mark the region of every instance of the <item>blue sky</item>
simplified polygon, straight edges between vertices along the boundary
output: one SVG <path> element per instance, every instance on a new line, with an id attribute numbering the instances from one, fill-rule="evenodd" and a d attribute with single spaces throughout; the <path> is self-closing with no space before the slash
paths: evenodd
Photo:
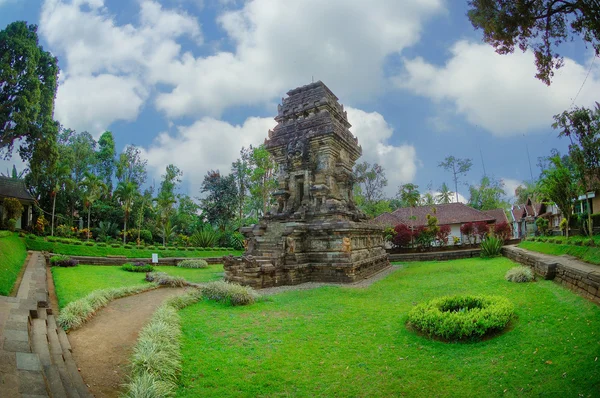
<path id="1" fill-rule="evenodd" d="M 566 152 L 567 145 L 551 127 L 553 115 L 568 109 L 590 70 L 590 74 L 574 105 L 591 106 L 600 90 L 600 62 L 592 62 L 592 53 L 576 40 L 560 48 L 567 60 L 549 88 L 536 79 L 532 53 L 499 56 L 481 40 L 481 32 L 474 30 L 466 16 L 467 0 L 327 0 L 247 0 L 0 0 L 0 27 L 19 19 L 38 25 L 41 44 L 58 57 L 61 74 L 54 116 L 66 127 L 88 131 L 97 137 L 106 129 L 113 131 L 119 151 L 129 143 L 143 148 L 151 177 L 158 181 L 167 164 L 174 163 L 184 171 L 183 191 L 196 196 L 205 171 L 215 168 L 228 173 L 242 146 L 261 144 L 274 124 L 278 103 L 289 89 L 320 79 L 329 86 L 344 105 L 363 150 L 363 160 L 383 165 L 389 182 L 386 193 L 392 197 L 401 183 L 414 182 L 424 191 L 429 184 L 434 190 L 444 182 L 451 184 L 451 176 L 436 165 L 448 155 L 473 159 L 474 166 L 465 181 L 475 184 L 484 173 L 504 180 L 508 194 L 523 180 L 530 180 L 529 156 L 535 177 L 537 157 L 548 155 L 552 147 Z M 13 163 L 23 167 L 16 157 L 0 164 L 0 170 Z M 459 187 L 459 192 L 467 195 L 467 187 Z"/>

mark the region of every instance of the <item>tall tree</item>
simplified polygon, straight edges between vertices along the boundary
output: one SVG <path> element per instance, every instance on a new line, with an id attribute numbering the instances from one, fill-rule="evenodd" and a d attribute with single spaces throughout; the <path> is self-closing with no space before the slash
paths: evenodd
<path id="1" fill-rule="evenodd" d="M 470 193 L 469 206 L 479 210 L 489 210 L 508 207 L 508 203 L 504 200 L 505 194 L 503 180 L 497 180 L 488 176 L 483 176 L 478 186 L 470 186 L 469 189 Z"/>
<path id="2" fill-rule="evenodd" d="M 375 163 L 372 165 L 366 161 L 361 163 L 355 164 L 354 173 L 356 179 L 356 183 L 360 186 L 366 205 L 371 204 L 383 199 L 383 189 L 387 186 L 388 182 L 383 167 Z"/>
<path id="3" fill-rule="evenodd" d="M 438 163 L 438 167 L 442 167 L 443 169 L 452 173 L 452 178 L 455 185 L 456 198 L 456 202 L 459 203 L 458 189 L 458 185 L 460 178 L 465 176 L 470 170 L 472 166 L 472 160 L 468 158 L 464 159 L 456 158 L 453 156 L 447 156 L 443 161 Z"/>
<path id="4" fill-rule="evenodd" d="M 87 240 L 89 240 L 90 233 L 90 229 L 91 209 L 94 202 L 102 196 L 106 192 L 107 188 L 106 184 L 97 176 L 89 172 L 86 172 L 84 180 L 82 182 L 84 189 L 83 194 L 84 192 L 83 200 L 84 198 L 84 206 L 88 211 L 87 224 L 88 232 L 87 236 Z"/>
<path id="5" fill-rule="evenodd" d="M 557 155 L 550 158 L 551 162 L 551 167 L 543 171 L 539 184 L 539 190 L 545 197 L 555 203 L 560 210 L 563 216 L 567 220 L 566 236 L 569 237 L 569 229 L 570 221 L 573 211 L 573 204 L 577 194 L 577 188 L 573 172 L 562 162 L 561 157 Z"/>
<path id="6" fill-rule="evenodd" d="M 128 145 L 123 153 L 120 154 L 116 167 L 116 177 L 119 182 L 132 182 L 141 187 L 145 183 L 147 176 L 146 168 L 147 164 L 147 160 L 141 158 L 141 150 L 137 147 L 133 145 Z"/>
<path id="7" fill-rule="evenodd" d="M 570 41 L 575 37 L 579 37 L 593 46 L 597 57 L 600 53 L 600 3 L 596 0 L 470 0 L 468 15 L 471 22 L 476 29 L 482 29 L 484 34 L 484 41 L 493 46 L 498 54 L 505 54 L 512 53 L 517 45 L 523 52 L 531 47 L 535 56 L 535 62 L 538 72 L 535 76 L 549 86 L 555 70 L 563 66 L 563 59 L 557 51 L 561 43 Z"/>
<path id="8" fill-rule="evenodd" d="M 98 141 L 98 150 L 96 155 L 97 159 L 96 164 L 96 173 L 106 185 L 111 192 L 112 190 L 112 180 L 115 169 L 115 144 L 113 134 L 109 131 L 105 131 L 100 137 Z"/>
<path id="9" fill-rule="evenodd" d="M 173 207 L 176 202 L 175 188 L 180 181 L 183 174 L 179 168 L 172 164 L 169 164 L 166 168 L 166 172 L 162 177 L 160 188 L 156 199 L 155 200 L 158 207 L 159 223 L 162 229 L 163 245 L 167 243 L 172 231 L 172 218 L 174 214 L 174 209 Z"/>
<path id="10" fill-rule="evenodd" d="M 219 171 L 209 170 L 205 176 L 201 188 L 201 192 L 206 194 L 206 197 L 202 199 L 202 211 L 208 222 L 219 227 L 221 230 L 225 230 L 236 216 L 238 194 L 234 175 L 222 176 Z"/>
<path id="11" fill-rule="evenodd" d="M 414 223 L 413 208 L 419 204 L 421 196 L 417 185 L 410 183 L 399 186 L 398 196 L 404 206 L 409 206 L 411 213 L 410 217 L 411 221 L 411 243 L 412 241 L 412 236 L 414 233 Z"/>
<path id="12" fill-rule="evenodd" d="M 38 44 L 37 25 L 28 25 L 22 21 L 10 24 L 0 32 L 0 151 L 4 151 L 5 158 L 10 158 L 15 140 L 21 140 L 19 151 L 21 158 L 25 161 L 31 161 L 31 172 L 38 173 L 40 167 L 51 168 L 57 154 L 55 146 L 58 132 L 58 124 L 53 120 L 54 102 L 57 86 L 57 78 L 59 71 L 57 60 L 51 53 L 46 51 Z"/>
<path id="13" fill-rule="evenodd" d="M 240 151 L 240 157 L 232 163 L 231 173 L 234 177 L 237 185 L 238 197 L 237 209 L 238 213 L 238 220 L 242 221 L 248 192 L 250 185 L 250 177 L 252 170 L 250 164 L 251 157 L 253 149 L 251 145 L 249 148 L 242 147 Z"/>
<path id="14" fill-rule="evenodd" d="M 272 194 L 277 187 L 277 182 L 275 178 L 276 164 L 272 156 L 264 147 L 264 145 L 252 148 L 249 161 L 251 169 L 250 178 L 250 184 L 249 188 L 251 196 L 251 202 L 254 203 L 254 208 L 265 214 L 273 203 Z"/>
<path id="15" fill-rule="evenodd" d="M 132 181 L 122 181 L 118 183 L 118 184 L 114 192 L 115 197 L 123 209 L 124 211 L 123 245 L 126 243 L 127 229 L 127 223 L 130 213 L 135 197 L 139 194 L 138 187 L 136 183 Z"/>
<path id="16" fill-rule="evenodd" d="M 539 199 L 539 184 L 534 182 L 525 181 L 515 189 L 515 197 L 516 203 L 521 204 L 527 203 L 528 198 L 535 202 Z"/>
<path id="17" fill-rule="evenodd" d="M 589 203 L 589 193 L 597 189 L 600 184 L 600 104 L 596 103 L 595 109 L 579 108 L 577 107 L 570 111 L 564 111 L 562 114 L 554 116 L 555 121 L 553 128 L 560 130 L 559 137 L 566 137 L 570 139 L 569 152 L 570 158 L 575 167 L 580 190 L 586 195 L 586 202 Z M 588 211 L 588 231 L 591 237 L 592 231 L 592 226 L 591 211 Z"/>
<path id="18" fill-rule="evenodd" d="M 439 192 L 437 196 L 436 197 L 437 202 L 441 204 L 446 204 L 451 203 L 452 199 L 452 193 L 446 183 L 444 182 L 440 188 L 439 187 Z"/>

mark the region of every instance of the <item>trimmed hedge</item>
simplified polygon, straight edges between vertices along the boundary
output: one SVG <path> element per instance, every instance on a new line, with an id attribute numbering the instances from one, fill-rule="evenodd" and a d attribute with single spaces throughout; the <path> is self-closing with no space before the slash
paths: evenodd
<path id="1" fill-rule="evenodd" d="M 514 308 L 508 299 L 498 296 L 448 296 L 434 299 L 416 306 L 408 313 L 408 325 L 429 336 L 449 341 L 456 341 L 477 339 L 491 332 L 501 330 L 507 325 L 514 313 Z"/>
<path id="2" fill-rule="evenodd" d="M 144 262 L 136 262 L 134 263 L 126 263 L 121 266 L 121 267 L 124 271 L 133 272 L 152 272 L 154 269 L 152 265 L 143 263 Z"/>
<path id="3" fill-rule="evenodd" d="M 177 267 L 186 268 L 206 268 L 208 267 L 208 263 L 204 260 L 198 259 L 191 259 L 187 260 L 184 260 L 177 263 Z"/>
<path id="4" fill-rule="evenodd" d="M 181 287 L 186 287 L 189 283 L 182 277 L 178 277 L 169 275 L 163 272 L 148 272 L 146 276 L 145 280 L 149 282 L 154 282 L 162 286 Z"/>
<path id="5" fill-rule="evenodd" d="M 216 281 L 214 282 L 210 282 L 201 287 L 203 297 L 207 299 L 234 306 L 251 304 L 255 302 L 258 297 L 257 293 L 252 288 L 222 281 Z"/>
<path id="6" fill-rule="evenodd" d="M 50 266 L 67 267 L 74 267 L 78 265 L 78 261 L 68 256 L 64 255 L 55 255 L 50 258 Z"/>

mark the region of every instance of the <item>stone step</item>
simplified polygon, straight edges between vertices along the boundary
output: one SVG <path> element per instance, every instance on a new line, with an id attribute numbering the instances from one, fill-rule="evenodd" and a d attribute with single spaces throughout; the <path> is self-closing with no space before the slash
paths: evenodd
<path id="1" fill-rule="evenodd" d="M 31 341 L 31 347 L 33 352 L 37 354 L 41 362 L 42 366 L 47 366 L 52 364 L 48 343 L 47 334 L 47 327 L 46 320 L 38 318 L 32 320 Z"/>
<path id="2" fill-rule="evenodd" d="M 81 375 L 75 362 L 72 357 L 71 353 L 67 349 L 67 354 L 63 354 L 64 359 L 67 371 L 72 382 L 72 383 L 80 397 L 93 398 L 93 395 L 89 391 L 88 387 L 85 383 Z"/>
<path id="3" fill-rule="evenodd" d="M 73 379 L 80 379 L 81 384 L 83 384 L 83 388 L 88 388 L 84 385 L 78 370 L 76 375 L 72 375 L 67 365 L 65 357 L 68 356 L 72 361 L 71 354 L 71 347 L 66 334 L 63 329 L 58 327 L 54 315 L 49 314 L 47 319 L 48 331 L 48 340 L 51 354 L 52 354 L 53 363 L 56 364 L 66 393 L 68 398 L 77 398 L 81 397 L 78 390 L 77 385 L 78 381 Z"/>
<path id="4" fill-rule="evenodd" d="M 60 375 L 57 364 L 51 364 L 53 365 L 44 366 L 44 374 L 50 395 L 53 398 L 69 398 L 63 385 L 63 381 Z"/>

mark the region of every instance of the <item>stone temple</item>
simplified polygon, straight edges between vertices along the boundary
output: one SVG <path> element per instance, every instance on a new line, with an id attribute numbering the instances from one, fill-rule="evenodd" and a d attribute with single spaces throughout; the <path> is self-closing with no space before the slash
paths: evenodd
<path id="1" fill-rule="evenodd" d="M 367 217 L 353 203 L 354 165 L 362 152 L 357 139 L 352 135 L 346 113 L 336 97 L 325 84 L 319 81 L 289 91 L 278 108 L 277 125 L 268 135 L 264 145 L 274 158 L 278 166 L 278 188 L 274 193 L 277 205 L 256 224 L 241 230 L 246 238 L 247 248 L 242 258 L 224 257 L 225 280 L 258 288 L 314 282 L 330 282 L 351 283 L 368 277 L 390 266 L 383 244 L 382 228 L 363 222 Z"/>

